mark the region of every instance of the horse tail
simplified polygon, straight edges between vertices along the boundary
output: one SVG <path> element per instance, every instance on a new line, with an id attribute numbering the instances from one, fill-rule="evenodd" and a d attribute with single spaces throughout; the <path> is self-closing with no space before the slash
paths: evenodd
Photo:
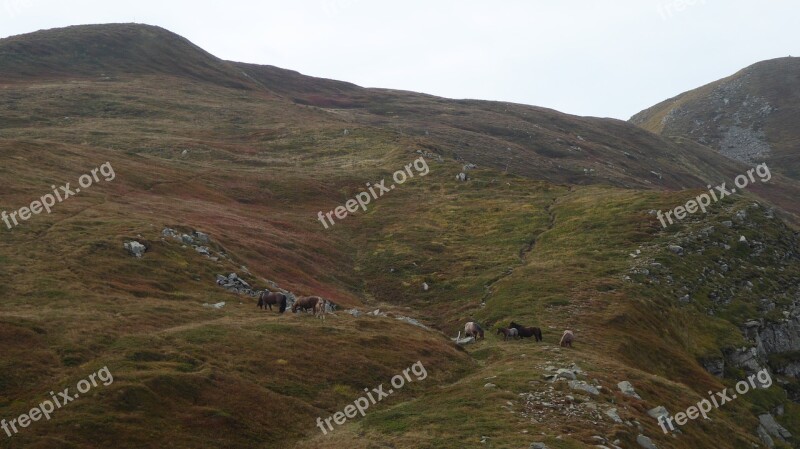
<path id="1" fill-rule="evenodd" d="M 284 313 L 286 311 L 288 298 L 287 299 L 287 295 L 283 294 L 281 294 L 280 309 L 280 313 Z"/>

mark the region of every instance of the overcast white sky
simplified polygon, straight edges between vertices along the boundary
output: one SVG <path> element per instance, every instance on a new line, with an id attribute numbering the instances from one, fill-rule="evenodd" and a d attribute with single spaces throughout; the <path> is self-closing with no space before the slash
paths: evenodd
<path id="1" fill-rule="evenodd" d="M 517 102 L 553 108 L 568 113 L 626 119 L 638 111 L 677 94 L 731 74 L 757 61 L 791 55 L 800 57 L 800 3 L 795 0 L 579 0 L 361 0 L 227 1 L 0 0 L 0 37 L 77 24 L 120 22 L 137 22 L 162 26 L 187 38 L 218 57 L 231 60 L 274 65 L 311 75 L 348 81 L 364 86 L 405 89 L 453 98 L 471 98 Z"/>

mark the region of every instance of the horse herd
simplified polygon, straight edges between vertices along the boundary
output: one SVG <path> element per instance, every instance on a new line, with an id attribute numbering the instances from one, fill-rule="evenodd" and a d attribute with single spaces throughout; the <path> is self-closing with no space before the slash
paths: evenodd
<path id="1" fill-rule="evenodd" d="M 300 297 L 292 304 L 291 309 L 292 313 L 296 313 L 300 310 L 307 312 L 310 310 L 314 315 L 324 319 L 327 311 L 332 308 L 333 303 L 318 296 L 307 296 Z M 259 308 L 266 310 L 268 307 L 271 312 L 273 304 L 279 308 L 279 313 L 283 313 L 287 310 L 288 298 L 286 294 L 275 292 L 264 291 L 260 294 L 259 299 L 257 304 Z"/>
<path id="2" fill-rule="evenodd" d="M 508 328 L 500 327 L 497 331 L 497 335 L 502 334 L 504 341 L 510 338 L 514 339 L 535 338 L 536 342 L 542 342 L 542 332 L 540 328 L 536 327 L 525 327 L 515 322 L 511 322 Z M 476 340 L 484 338 L 484 331 L 478 323 L 474 322 L 468 322 L 465 326 L 465 336 L 472 337 Z M 560 346 L 565 347 L 572 347 L 572 343 L 574 339 L 574 333 L 570 330 L 565 330 L 560 341 Z"/>
<path id="3" fill-rule="evenodd" d="M 314 315 L 324 319 L 326 312 L 334 306 L 332 302 L 317 296 L 298 297 L 291 307 L 292 313 L 297 313 L 299 309 L 305 312 L 311 311 Z M 497 330 L 497 335 L 503 334 L 504 340 L 515 339 L 534 338 L 536 342 L 542 342 L 542 330 L 537 327 L 526 327 L 512 321 L 507 329 L 502 327 Z M 277 292 L 265 291 L 261 293 L 257 304 L 260 309 L 272 311 L 273 304 L 279 308 L 279 313 L 285 313 L 288 303 L 288 295 Z M 484 338 L 484 330 L 477 322 L 468 322 L 465 326 L 465 335 L 472 337 L 476 340 Z M 574 336 L 573 331 L 565 330 L 560 341 L 560 347 L 572 347 Z"/>

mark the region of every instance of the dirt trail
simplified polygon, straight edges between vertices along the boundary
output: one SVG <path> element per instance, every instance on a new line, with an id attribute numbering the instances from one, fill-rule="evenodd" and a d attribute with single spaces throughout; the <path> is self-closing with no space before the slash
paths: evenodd
<path id="1" fill-rule="evenodd" d="M 482 299 L 482 304 L 485 304 L 492 294 L 492 288 L 495 284 L 512 275 L 517 268 L 526 264 L 527 262 L 527 255 L 534 250 L 537 242 L 540 236 L 554 228 L 556 218 L 552 208 L 558 200 L 572 193 L 571 187 L 566 194 L 555 196 L 550 203 L 546 206 L 545 210 L 548 214 L 549 218 L 547 227 L 519 250 L 518 256 L 520 260 L 520 265 L 510 268 L 500 276 L 486 284 L 485 287 L 486 291 Z"/>

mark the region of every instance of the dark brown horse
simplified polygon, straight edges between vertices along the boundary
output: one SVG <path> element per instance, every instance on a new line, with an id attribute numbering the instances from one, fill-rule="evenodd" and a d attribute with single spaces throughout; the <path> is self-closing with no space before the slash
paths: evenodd
<path id="1" fill-rule="evenodd" d="M 322 298 L 315 296 L 310 296 L 306 297 L 302 297 L 298 298 L 292 306 L 292 312 L 296 313 L 298 309 L 302 309 L 304 311 L 312 310 L 315 315 L 317 312 L 317 304 L 322 302 Z"/>
<path id="2" fill-rule="evenodd" d="M 517 329 L 520 337 L 525 338 L 529 338 L 534 337 L 537 342 L 542 341 L 542 333 L 540 328 L 534 327 L 524 327 L 514 322 L 511 322 L 509 327 Z"/>
<path id="3" fill-rule="evenodd" d="M 288 299 L 286 294 L 275 292 L 270 292 L 265 290 L 259 297 L 258 306 L 260 308 L 266 309 L 268 306 L 270 311 L 272 310 L 272 305 L 279 305 L 279 313 L 284 313 L 287 307 L 287 303 Z"/>

